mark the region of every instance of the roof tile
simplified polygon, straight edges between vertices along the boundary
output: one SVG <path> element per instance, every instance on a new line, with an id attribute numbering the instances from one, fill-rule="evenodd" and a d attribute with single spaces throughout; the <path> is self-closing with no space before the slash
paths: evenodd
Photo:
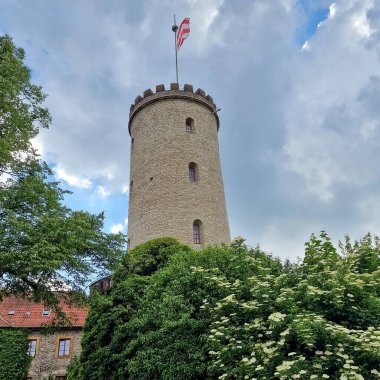
<path id="1" fill-rule="evenodd" d="M 52 310 L 49 316 L 43 316 L 42 312 L 46 309 L 43 303 L 36 303 L 30 300 L 14 297 L 16 296 L 7 296 L 0 304 L 0 327 L 41 327 L 46 324 L 53 321 L 55 314 Z M 76 327 L 83 327 L 88 311 L 88 307 L 78 308 L 80 307 L 70 306 L 62 300 L 60 304 L 63 311 L 71 321 L 71 326 Z M 8 314 L 10 310 L 14 310 L 14 314 Z"/>

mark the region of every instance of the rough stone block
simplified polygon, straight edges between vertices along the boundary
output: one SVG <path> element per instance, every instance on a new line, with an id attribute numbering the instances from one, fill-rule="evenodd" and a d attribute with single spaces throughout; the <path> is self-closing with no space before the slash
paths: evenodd
<path id="1" fill-rule="evenodd" d="M 190 92 L 193 93 L 193 86 L 189 84 L 185 84 L 184 87 L 184 91 Z"/>
<path id="2" fill-rule="evenodd" d="M 165 91 L 165 87 L 164 84 L 158 84 L 160 85 L 156 85 L 156 92 L 160 92 Z"/>
<path id="3" fill-rule="evenodd" d="M 205 91 L 199 88 L 198 88 L 196 92 L 196 94 L 200 95 L 204 97 L 205 97 Z"/>
<path id="4" fill-rule="evenodd" d="M 139 103 L 143 98 L 139 95 L 138 95 L 135 100 L 135 105 Z"/>
<path id="5" fill-rule="evenodd" d="M 179 88 L 179 84 L 177 83 L 171 83 L 170 88 L 172 90 L 177 90 L 178 92 Z"/>
<path id="6" fill-rule="evenodd" d="M 149 97 L 147 96 L 153 95 L 153 91 L 150 89 L 146 89 L 148 90 L 145 90 L 143 94 L 144 98 Z"/>
<path id="7" fill-rule="evenodd" d="M 214 104 L 213 98 L 209 95 L 207 95 L 206 98 L 208 100 L 213 104 Z"/>

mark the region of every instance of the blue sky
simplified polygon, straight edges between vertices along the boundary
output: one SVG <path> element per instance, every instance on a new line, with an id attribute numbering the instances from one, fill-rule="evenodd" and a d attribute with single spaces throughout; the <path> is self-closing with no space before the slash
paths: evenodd
<path id="1" fill-rule="evenodd" d="M 368 231 L 379 235 L 380 213 L 379 147 L 380 137 L 380 3 L 376 0 L 233 0 L 176 0 L 177 21 L 190 16 L 192 32 L 179 53 L 180 83 L 190 83 L 212 95 L 220 110 L 219 142 L 229 219 L 232 236 L 244 236 L 251 245 L 258 244 L 275 255 L 294 260 L 303 254 L 304 245 L 311 233 L 326 230 L 336 243 L 347 234 L 357 239 Z M 68 1 L 24 0 L 0 0 L 0 34 L 9 33 L 24 50 L 36 84 L 41 84 L 48 96 L 46 103 L 53 117 L 51 129 L 41 132 L 35 143 L 45 160 L 50 163 L 63 187 L 74 192 L 65 200 L 71 208 L 106 213 L 105 231 L 127 229 L 130 140 L 127 129 L 129 107 L 137 95 L 159 83 L 169 84 L 175 79 L 172 25 L 173 0 L 113 1 L 88 0 Z"/>
<path id="2" fill-rule="evenodd" d="M 327 2 L 328 1 L 323 2 L 315 1 L 311 4 L 311 0 L 299 0 L 298 5 L 304 13 L 305 17 L 305 21 L 299 28 L 296 33 L 295 37 L 297 41 L 300 45 L 300 47 L 316 33 L 319 24 L 323 21 L 327 19 L 330 11 L 329 6 L 333 1 Z"/>

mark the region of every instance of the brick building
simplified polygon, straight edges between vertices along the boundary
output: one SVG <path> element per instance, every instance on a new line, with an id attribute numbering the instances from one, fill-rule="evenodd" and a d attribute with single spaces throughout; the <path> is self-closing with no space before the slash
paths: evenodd
<path id="1" fill-rule="evenodd" d="M 33 357 L 27 379 L 32 380 L 36 380 L 51 376 L 54 380 L 62 380 L 66 379 L 66 369 L 72 358 L 80 355 L 80 341 L 82 334 L 82 329 L 89 309 L 85 308 L 69 307 L 64 301 L 64 294 L 61 306 L 66 315 L 70 318 L 71 326 L 60 328 L 52 334 L 42 334 L 43 326 L 52 322 L 55 316 L 53 311 L 41 304 L 37 304 L 31 301 L 11 296 L 7 297 L 0 304 L 0 328 L 22 328 L 26 329 L 30 332 L 28 337 L 29 343 L 28 353 Z"/>

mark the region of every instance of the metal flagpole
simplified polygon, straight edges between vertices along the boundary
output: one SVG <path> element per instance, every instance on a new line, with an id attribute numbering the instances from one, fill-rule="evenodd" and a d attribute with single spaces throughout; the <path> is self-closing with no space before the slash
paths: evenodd
<path id="1" fill-rule="evenodd" d="M 176 24 L 175 13 L 174 16 L 174 25 L 172 26 L 172 30 L 175 34 L 175 52 L 176 70 L 176 80 L 177 84 L 179 83 L 178 80 L 178 67 L 177 50 L 177 34 L 178 26 Z"/>

